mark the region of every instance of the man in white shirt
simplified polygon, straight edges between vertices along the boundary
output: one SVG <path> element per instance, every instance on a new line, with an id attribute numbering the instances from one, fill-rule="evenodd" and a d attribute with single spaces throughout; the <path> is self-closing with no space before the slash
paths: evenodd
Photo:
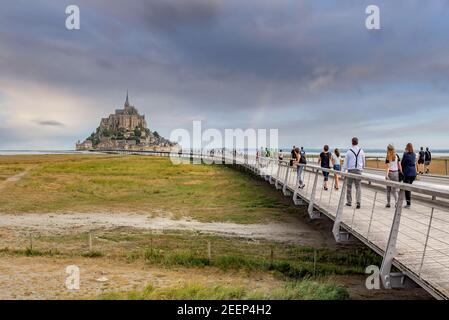
<path id="1" fill-rule="evenodd" d="M 346 172 L 353 174 L 357 174 L 361 175 L 365 166 L 365 157 L 364 152 L 358 145 L 358 138 L 354 137 L 352 140 L 352 146 L 347 152 L 344 160 L 342 172 Z M 361 179 L 348 178 L 347 185 L 347 201 L 346 206 L 352 206 L 352 184 L 355 184 L 356 192 L 357 209 L 360 209 L 361 203 Z"/>

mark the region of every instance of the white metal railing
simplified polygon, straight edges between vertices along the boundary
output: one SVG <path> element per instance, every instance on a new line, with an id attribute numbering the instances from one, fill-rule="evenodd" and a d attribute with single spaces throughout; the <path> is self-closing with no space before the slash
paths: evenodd
<path id="1" fill-rule="evenodd" d="M 307 205 L 310 218 L 314 219 L 323 214 L 334 221 L 333 232 L 336 241 L 340 242 L 349 240 L 351 236 L 358 239 L 384 257 L 380 269 L 380 274 L 383 285 L 387 288 L 399 287 L 404 284 L 405 275 L 426 289 L 437 298 L 449 299 L 449 191 L 437 186 L 420 186 L 390 181 L 377 177 L 339 172 L 314 165 L 304 165 L 302 181 L 306 184 L 302 189 L 298 183 L 296 167 L 289 166 L 289 162 L 242 153 L 224 151 L 204 154 L 191 152 L 185 153 L 158 153 L 158 155 L 187 158 L 239 165 L 268 181 L 287 196 L 291 196 L 294 203 Z M 362 184 L 362 201 L 360 210 L 355 205 L 346 207 L 346 186 L 350 179 L 360 180 Z M 386 187 L 397 188 L 399 197 L 398 207 L 386 208 Z M 404 195 L 406 191 L 412 192 L 412 205 L 410 209 L 403 209 Z M 323 179 L 323 172 L 329 172 L 329 190 L 325 191 L 322 187 Z M 341 187 L 335 190 L 335 173 L 341 178 Z M 402 272 L 396 273 L 391 271 L 394 264 Z"/>
<path id="2" fill-rule="evenodd" d="M 346 241 L 351 234 L 385 257 L 380 269 L 382 282 L 387 289 L 402 286 L 405 274 L 427 289 L 437 298 L 449 298 L 449 207 L 446 202 L 449 198 L 449 192 L 436 186 L 418 186 L 395 182 L 376 177 L 337 172 L 314 165 L 304 165 L 304 180 L 306 187 L 300 188 L 295 178 L 296 170 L 285 161 L 277 161 L 272 159 L 261 158 L 251 161 L 245 166 L 255 166 L 256 172 L 274 183 L 277 187 L 290 192 L 296 204 L 303 202 L 307 204 L 310 218 L 318 217 L 317 211 L 326 215 L 334 221 L 333 231 L 336 241 Z M 346 206 L 346 184 L 350 178 L 362 181 L 362 209 Z M 386 194 L 385 190 L 387 186 L 398 189 L 399 204 L 395 209 L 394 202 L 391 209 L 386 208 Z M 404 195 L 406 191 L 412 192 L 412 208 L 403 210 Z M 323 172 L 330 172 L 330 187 L 328 191 L 322 190 Z M 340 176 L 342 184 L 339 190 L 334 189 L 334 173 Z M 392 264 L 398 267 L 401 273 L 391 273 Z M 426 196 L 421 200 L 413 200 L 417 195 Z M 284 177 L 283 172 L 289 172 Z"/>

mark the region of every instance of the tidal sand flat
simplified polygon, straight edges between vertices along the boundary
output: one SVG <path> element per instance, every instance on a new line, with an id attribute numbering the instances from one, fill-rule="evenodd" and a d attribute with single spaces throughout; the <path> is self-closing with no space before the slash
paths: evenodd
<path id="1" fill-rule="evenodd" d="M 229 299 L 285 299 L 430 298 L 421 288 L 405 291 L 365 290 L 365 266 L 380 263 L 380 257 L 357 243 L 350 245 L 337 245 L 333 240 L 329 220 L 309 221 L 303 207 L 297 207 L 262 180 L 226 166 L 216 165 L 174 165 L 166 158 L 138 156 L 74 155 L 6 156 L 0 158 L 1 195 L 0 210 L 0 298 L 63 299 L 202 299 L 206 298 Z M 80 290 L 68 290 L 65 285 L 68 265 L 77 265 L 81 272 Z"/>

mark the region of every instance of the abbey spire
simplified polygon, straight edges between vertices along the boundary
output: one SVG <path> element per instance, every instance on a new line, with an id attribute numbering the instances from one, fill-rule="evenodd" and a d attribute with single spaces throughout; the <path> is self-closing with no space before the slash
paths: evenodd
<path id="1" fill-rule="evenodd" d="M 127 91 L 125 105 L 126 106 L 130 106 L 129 102 L 128 89 Z"/>

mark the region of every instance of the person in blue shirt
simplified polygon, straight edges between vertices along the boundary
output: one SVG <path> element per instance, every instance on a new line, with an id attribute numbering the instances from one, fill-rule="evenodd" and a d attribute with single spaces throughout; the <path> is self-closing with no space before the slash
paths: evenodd
<path id="1" fill-rule="evenodd" d="M 417 174 L 416 162 L 416 155 L 413 149 L 413 145 L 409 142 L 406 147 L 405 152 L 402 158 L 401 164 L 404 177 L 403 180 L 404 183 L 412 184 L 416 178 Z M 405 191 L 406 203 L 405 208 L 410 208 L 411 204 L 411 191 Z"/>

